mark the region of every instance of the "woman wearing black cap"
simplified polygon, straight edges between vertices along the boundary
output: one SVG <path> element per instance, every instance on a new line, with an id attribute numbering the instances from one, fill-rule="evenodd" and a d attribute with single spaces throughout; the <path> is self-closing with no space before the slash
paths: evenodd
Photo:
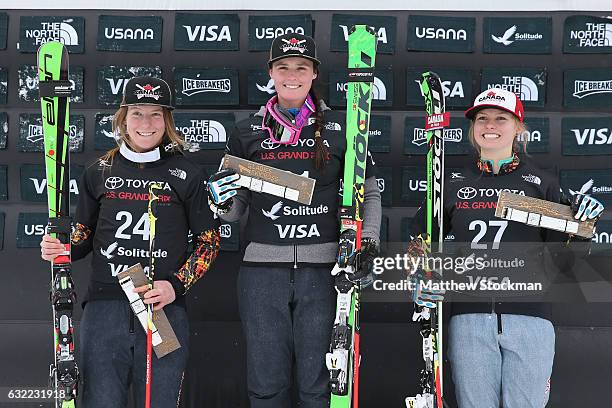
<path id="1" fill-rule="evenodd" d="M 457 258 L 456 267 L 444 270 L 443 281 L 478 282 L 478 287 L 452 296 L 449 330 L 449 355 L 459 408 L 503 407 L 508 408 L 542 408 L 548 401 L 554 353 L 555 334 L 551 319 L 551 304 L 543 302 L 546 286 L 545 267 L 543 263 L 544 241 L 560 268 L 570 268 L 573 256 L 566 248 L 568 234 L 495 218 L 495 205 L 501 190 L 555 202 L 564 202 L 557 179 L 527 161 L 525 142 L 520 142 L 518 136 L 525 131 L 523 105 L 514 93 L 499 89 L 490 89 L 477 96 L 473 106 L 464 115 L 471 120 L 469 138 L 479 156 L 473 167 L 456 174 L 444 183 L 444 234 L 452 240 L 445 244 L 445 256 L 455 252 L 472 259 L 471 268 Z M 577 194 L 571 199 L 576 219 L 596 219 L 601 213 L 604 205 L 589 195 Z M 419 209 L 412 226 L 412 235 L 418 238 L 410 242 L 408 252 L 415 259 L 425 254 L 423 243 L 425 227 L 423 212 Z M 422 305 L 432 304 L 444 294 L 416 290 L 416 302 Z M 541 284 L 544 291 L 514 290 L 507 283 Z M 490 285 L 486 283 L 506 283 L 506 287 Z M 420 270 L 415 276 L 423 276 Z"/>
<path id="2" fill-rule="evenodd" d="M 300 407 L 329 407 L 329 374 L 325 364 L 325 356 L 330 343 L 336 298 L 331 273 L 338 251 L 339 228 L 337 218 L 340 182 L 342 177 L 346 139 L 343 131 L 345 120 L 344 114 L 334 113 L 317 97 L 312 85 L 319 73 L 319 63 L 313 38 L 297 34 L 286 34 L 275 39 L 272 44 L 268 66 L 277 94 L 251 118 L 239 123 L 228 141 L 227 153 L 316 179 L 312 204 L 308 206 L 269 195 L 240 190 L 234 182 L 240 177 L 231 171 L 214 174 L 209 181 L 209 202 L 212 208 L 223 220 L 235 221 L 248 210 L 249 217 L 246 229 L 247 246 L 238 279 L 238 291 L 241 318 L 247 342 L 248 391 L 252 408 L 269 407 L 290 408 L 291 386 L 296 383 Z M 377 253 L 381 212 L 380 195 L 372 167 L 369 163 L 365 186 L 365 210 L 363 228 L 362 259 L 372 257 Z M 356 279 L 367 274 L 367 268 L 362 267 Z M 295 383 L 291 377 L 295 368 Z"/>
<path id="3" fill-rule="evenodd" d="M 72 260 L 79 260 L 92 251 L 92 272 L 80 327 L 80 368 L 83 380 L 83 406 L 90 408 L 124 408 L 127 404 L 130 381 L 135 390 L 136 406 L 143 407 L 145 392 L 145 373 L 146 335 L 133 315 L 129 303 L 116 278 L 117 273 L 134 264 L 148 265 L 149 223 L 147 212 L 149 183 L 156 182 L 162 186 L 157 207 L 156 261 L 154 289 L 148 291 L 148 285 L 135 289 L 144 295 L 146 304 L 155 304 L 154 310 L 164 310 L 181 344 L 181 348 L 159 359 L 153 358 L 152 368 L 151 407 L 167 408 L 176 407 L 188 354 L 189 327 L 185 308 L 184 294 L 209 268 L 218 253 L 220 239 L 217 226 L 206 206 L 205 174 L 182 155 L 182 138 L 176 131 L 173 119 L 170 88 L 164 80 L 150 77 L 136 77 L 127 82 L 121 106 L 114 115 L 113 126 L 119 144 L 86 169 L 79 185 L 79 199 L 74 220 L 76 227 L 72 235 Z M 46 234 L 41 242 L 42 258 L 50 261 L 63 252 L 63 245 Z M 195 251 L 187 253 L 189 230 L 195 238 Z"/>

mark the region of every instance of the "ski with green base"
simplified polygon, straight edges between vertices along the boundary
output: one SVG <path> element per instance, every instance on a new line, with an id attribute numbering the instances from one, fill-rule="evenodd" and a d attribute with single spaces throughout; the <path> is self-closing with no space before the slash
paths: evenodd
<path id="1" fill-rule="evenodd" d="M 439 257 L 443 250 L 443 193 L 444 171 L 444 127 L 449 126 L 449 115 L 445 110 L 445 100 L 441 81 L 438 75 L 432 72 L 424 72 L 420 84 L 421 91 L 425 100 L 426 122 L 426 133 L 428 148 L 426 167 L 427 175 L 426 214 L 427 218 L 426 235 L 423 243 L 429 253 Z M 444 408 L 442 375 L 443 351 L 442 337 L 443 333 L 442 316 L 442 301 L 434 302 L 429 302 L 425 305 L 419 305 L 415 303 L 412 320 L 420 323 L 420 332 L 423 342 L 422 350 L 425 367 L 421 370 L 420 381 L 420 393 L 413 397 L 407 397 L 405 401 L 407 408 Z M 424 274 L 430 280 L 433 274 L 441 275 L 441 271 L 434 271 L 426 269 L 429 262 L 425 262 Z M 438 238 L 432 245 L 432 236 Z"/>
<path id="2" fill-rule="evenodd" d="M 71 234 L 71 225 L 69 193 L 69 98 L 72 86 L 68 79 L 68 52 L 61 42 L 47 42 L 40 47 L 37 55 L 43 131 L 49 217 L 47 231 L 51 236 L 59 239 L 65 246 L 65 253 L 55 258 L 51 264 L 51 299 L 53 316 L 54 336 L 53 348 L 54 360 L 50 367 L 50 379 L 56 408 L 74 408 L 76 404 L 77 389 L 79 373 L 75 358 L 73 320 L 73 308 L 76 301 L 76 294 L 71 274 L 70 238 Z"/>
<path id="3" fill-rule="evenodd" d="M 344 167 L 342 200 L 340 208 L 340 237 L 338 258 L 332 273 L 335 277 L 335 289 L 337 293 L 336 313 L 329 353 L 326 356 L 326 363 L 330 373 L 331 397 L 330 408 L 358 408 L 360 350 L 359 323 L 360 293 L 360 283 L 350 280 L 355 271 L 354 265 L 358 265 L 361 246 L 361 233 L 363 217 L 364 186 L 368 151 L 368 137 L 377 40 L 375 33 L 371 28 L 364 25 L 356 25 L 349 30 L 348 45 L 348 79 L 346 121 L 346 147 Z"/>

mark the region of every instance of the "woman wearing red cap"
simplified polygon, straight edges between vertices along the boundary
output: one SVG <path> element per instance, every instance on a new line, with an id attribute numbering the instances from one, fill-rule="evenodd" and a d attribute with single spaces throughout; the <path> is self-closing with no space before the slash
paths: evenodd
<path id="1" fill-rule="evenodd" d="M 527 160 L 525 142 L 520 142 L 517 136 L 525 131 L 523 105 L 513 92 L 492 88 L 477 96 L 473 106 L 464 113 L 472 121 L 468 136 L 479 156 L 474 165 L 445 182 L 444 209 L 445 256 L 451 253 L 472 259 L 471 268 L 457 257 L 454 268 L 445 269 L 442 274 L 444 281 L 477 282 L 477 286 L 452 294 L 451 315 L 449 326 L 449 355 L 459 408 L 499 407 L 502 403 L 504 408 L 542 408 L 548 400 L 554 353 L 555 335 L 551 319 L 551 304 L 543 302 L 542 291 L 514 290 L 508 283 L 545 283 L 543 257 L 545 245 L 555 256 L 559 267 L 567 269 L 574 257 L 566 247 L 568 234 L 496 218 L 494 212 L 499 192 L 503 190 L 555 202 L 564 202 L 556 177 L 542 171 Z M 577 194 L 571 199 L 576 219 L 596 219 L 601 213 L 604 205 L 589 195 Z M 412 235 L 418 237 L 410 243 L 408 252 L 414 259 L 424 254 L 423 240 L 425 228 L 423 212 L 419 209 L 412 226 Z M 444 294 L 415 290 L 414 295 L 418 304 L 431 304 Z M 506 283 L 499 287 L 489 283 Z"/>
<path id="2" fill-rule="evenodd" d="M 329 373 L 325 364 L 325 356 L 330 344 L 336 299 L 331 272 L 338 253 L 339 228 L 337 216 L 340 182 L 342 178 L 346 140 L 344 132 L 345 115 L 330 111 L 312 89 L 319 72 L 315 44 L 312 38 L 298 34 L 286 34 L 275 39 L 272 44 L 268 66 L 277 94 L 251 118 L 237 124 L 237 128 L 228 141 L 227 153 L 316 179 L 312 203 L 308 206 L 266 194 L 240 190 L 235 182 L 240 176 L 231 172 L 219 172 L 209 179 L 210 207 L 224 220 L 235 221 L 248 210 L 249 217 L 246 229 L 247 246 L 238 279 L 238 291 L 241 318 L 247 342 L 248 391 L 252 408 L 269 407 L 287 408 L 291 406 L 291 387 L 295 383 L 300 407 L 329 407 Z M 354 279 L 359 279 L 368 274 L 368 264 L 377 253 L 381 212 L 380 196 L 372 166 L 368 163 L 366 176 L 362 252 L 362 260 Z M 291 377 L 295 370 L 295 381 Z"/>
<path id="3" fill-rule="evenodd" d="M 118 145 L 86 169 L 79 185 L 79 199 L 74 220 L 76 228 L 72 235 L 72 260 L 78 260 L 92 252 L 90 282 L 84 301 L 84 311 L 78 331 L 80 335 L 80 356 L 78 363 L 83 381 L 82 405 L 89 408 L 123 408 L 127 406 L 130 382 L 135 391 L 136 407 L 144 406 L 146 359 L 146 334 L 133 314 L 130 305 L 117 280 L 117 273 L 138 262 L 147 269 L 149 262 L 148 185 L 155 182 L 162 186 L 155 212 L 157 218 L 155 282 L 152 291 L 145 285 L 134 290 L 144 294 L 144 303 L 155 305 L 154 310 L 164 310 L 181 345 L 179 349 L 161 358 L 152 358 L 151 407 L 168 408 L 177 406 L 188 353 L 189 328 L 184 295 L 209 268 L 218 253 L 220 239 L 217 225 L 207 208 L 206 176 L 197 164 L 192 163 L 182 155 L 183 138 L 176 132 L 172 112 L 170 88 L 164 80 L 150 77 L 137 77 L 129 80 L 125 88 L 123 100 L 113 119 L 114 132 L 118 137 Z M 41 243 L 42 258 L 49 261 L 64 252 L 64 246 L 58 240 L 45 235 Z M 189 230 L 194 234 L 195 251 L 187 253 Z"/>

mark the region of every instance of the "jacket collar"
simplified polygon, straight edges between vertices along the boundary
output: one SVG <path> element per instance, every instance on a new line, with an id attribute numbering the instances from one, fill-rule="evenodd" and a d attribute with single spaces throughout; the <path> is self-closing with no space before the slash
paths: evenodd
<path id="1" fill-rule="evenodd" d="M 501 175 L 508 174 L 514 171 L 518 166 L 520 162 L 519 156 L 515 152 L 511 157 L 499 161 L 500 167 L 499 171 L 496 175 Z M 493 172 L 493 161 L 489 160 L 484 160 L 479 158 L 477 162 L 478 169 L 483 173 L 491 175 L 495 175 Z"/>

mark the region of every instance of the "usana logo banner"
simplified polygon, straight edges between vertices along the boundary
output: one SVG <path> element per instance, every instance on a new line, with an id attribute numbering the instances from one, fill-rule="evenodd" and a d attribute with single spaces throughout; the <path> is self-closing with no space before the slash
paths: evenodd
<path id="1" fill-rule="evenodd" d="M 546 117 L 531 117 L 525 118 L 525 123 L 527 130 L 522 134 L 517 137 L 519 141 L 527 140 L 527 151 L 529 154 L 542 153 L 550 153 L 550 120 Z"/>
<path id="2" fill-rule="evenodd" d="M 20 212 L 18 216 L 17 225 L 17 229 L 16 244 L 17 248 L 36 248 L 40 247 L 40 241 L 45 232 L 45 229 L 48 222 L 48 213 L 28 213 Z"/>
<path id="3" fill-rule="evenodd" d="M 476 19 L 472 17 L 446 17 L 427 15 L 408 15 L 406 50 L 412 51 L 452 52 L 457 53 L 470 53 L 474 52 L 475 44 L 475 33 Z"/>
<path id="4" fill-rule="evenodd" d="M 141 52 L 160 52 L 162 41 L 162 16 L 134 16 L 100 15 L 98 21 L 97 50 L 106 51 Z"/>
<path id="5" fill-rule="evenodd" d="M 263 15 L 259 16 L 249 16 L 248 27 L 248 51 L 269 51 L 273 39 L 281 35 L 289 33 L 297 33 L 307 35 L 312 37 L 313 33 L 313 22 L 310 14 L 302 14 L 298 15 L 292 15 L 270 16 Z"/>

